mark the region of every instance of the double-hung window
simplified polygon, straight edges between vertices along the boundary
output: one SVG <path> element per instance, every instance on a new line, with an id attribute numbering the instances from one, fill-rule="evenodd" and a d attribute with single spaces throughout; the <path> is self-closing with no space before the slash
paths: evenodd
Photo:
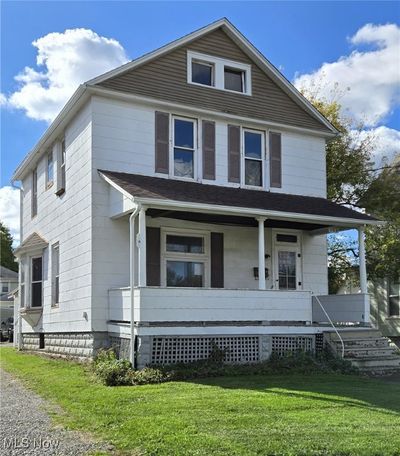
<path id="1" fill-rule="evenodd" d="M 190 119 L 174 117 L 173 120 L 173 175 L 177 177 L 193 179 L 195 175 L 195 160 L 196 140 L 196 136 L 195 132 L 196 128 L 196 123 L 194 120 Z"/>
<path id="2" fill-rule="evenodd" d="M 165 285 L 169 287 L 204 287 L 209 285 L 208 271 L 209 257 L 209 240 L 207 235 L 197 234 L 181 234 L 178 232 L 166 232 L 164 235 L 164 265 Z"/>
<path id="3" fill-rule="evenodd" d="M 244 184 L 248 186 L 261 187 L 263 186 L 263 166 L 264 144 L 264 133 L 252 130 L 244 130 L 243 135 L 243 145 L 244 167 Z"/>
<path id="4" fill-rule="evenodd" d="M 31 260 L 31 307 L 42 307 L 42 297 L 43 275 L 43 260 L 42 255 L 38 257 L 33 257 Z"/>
<path id="5" fill-rule="evenodd" d="M 61 196 L 65 192 L 66 184 L 66 148 L 65 139 L 63 139 L 61 143 L 58 155 L 57 170 L 57 188 L 56 195 Z"/>
<path id="6" fill-rule="evenodd" d="M 59 302 L 59 244 L 56 244 L 52 246 L 52 305 L 56 307 Z"/>

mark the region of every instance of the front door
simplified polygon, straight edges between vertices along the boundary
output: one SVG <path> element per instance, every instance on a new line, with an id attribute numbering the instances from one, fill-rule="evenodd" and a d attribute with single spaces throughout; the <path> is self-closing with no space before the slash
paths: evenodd
<path id="1" fill-rule="evenodd" d="M 284 290 L 296 290 L 301 288 L 300 275 L 300 270 L 299 251 L 298 247 L 276 246 L 275 253 L 275 289 Z"/>

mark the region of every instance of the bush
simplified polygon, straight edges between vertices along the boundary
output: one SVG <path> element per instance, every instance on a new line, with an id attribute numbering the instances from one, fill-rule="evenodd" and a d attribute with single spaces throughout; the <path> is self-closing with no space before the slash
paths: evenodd
<path id="1" fill-rule="evenodd" d="M 332 373 L 334 372 L 348 374 L 358 373 L 357 369 L 352 366 L 350 362 L 337 357 L 327 349 L 316 356 L 310 353 L 302 351 L 290 352 L 283 355 L 272 354 L 268 361 L 251 364 L 224 364 L 226 351 L 214 346 L 209 359 L 194 362 L 160 366 L 148 366 L 141 370 L 133 370 L 130 362 L 126 360 L 118 360 L 113 350 L 104 350 L 100 351 L 94 362 L 94 372 L 104 384 L 109 386 L 154 384 L 169 381 L 176 381 L 210 377 L 225 376 L 289 374 Z"/>

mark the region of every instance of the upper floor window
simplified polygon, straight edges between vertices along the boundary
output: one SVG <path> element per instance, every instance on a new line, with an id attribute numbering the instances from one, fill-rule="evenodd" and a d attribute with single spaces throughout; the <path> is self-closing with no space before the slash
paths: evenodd
<path id="1" fill-rule="evenodd" d="M 244 130 L 243 137 L 244 173 L 244 185 L 262 187 L 263 185 L 263 168 L 264 134 L 265 133 L 251 130 Z"/>
<path id="2" fill-rule="evenodd" d="M 32 197 L 31 214 L 34 218 L 37 214 L 37 168 L 35 168 L 32 173 Z"/>
<path id="3" fill-rule="evenodd" d="M 212 87 L 223 90 L 236 92 L 244 94 L 251 95 L 251 65 L 233 61 L 213 56 L 206 55 L 191 51 L 188 51 L 188 63 L 187 67 L 188 77 L 187 79 L 189 83 L 202 85 Z"/>
<path id="4" fill-rule="evenodd" d="M 190 178 L 190 179 L 194 178 L 195 170 L 195 161 L 194 157 L 195 153 L 195 128 L 196 124 L 194 120 L 191 119 L 179 118 L 174 117 L 173 120 L 173 175 L 177 177 Z"/>
<path id="5" fill-rule="evenodd" d="M 46 188 L 47 188 L 53 185 L 54 177 L 54 167 L 53 156 L 53 152 L 51 149 L 47 154 L 47 159 L 46 178 Z"/>
<path id="6" fill-rule="evenodd" d="M 65 192 L 66 180 L 66 150 L 65 139 L 63 139 L 61 143 L 61 148 L 58 155 L 57 166 L 57 190 L 56 194 L 59 196 L 63 194 Z"/>
<path id="7" fill-rule="evenodd" d="M 192 82 L 200 84 L 209 86 L 213 86 L 214 77 L 214 65 L 210 63 L 200 61 L 192 60 Z"/>
<path id="8" fill-rule="evenodd" d="M 245 82 L 245 71 L 233 68 L 225 67 L 224 70 L 224 86 L 226 90 L 230 90 L 238 92 L 244 92 Z"/>

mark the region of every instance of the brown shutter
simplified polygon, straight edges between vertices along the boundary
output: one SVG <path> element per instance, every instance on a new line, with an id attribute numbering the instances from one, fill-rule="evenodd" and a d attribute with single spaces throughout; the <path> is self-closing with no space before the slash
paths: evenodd
<path id="1" fill-rule="evenodd" d="M 240 182 L 240 127 L 231 125 L 228 125 L 228 181 L 238 183 Z"/>
<path id="2" fill-rule="evenodd" d="M 170 114 L 156 111 L 155 114 L 155 172 L 169 174 L 169 115 Z"/>
<path id="3" fill-rule="evenodd" d="M 146 227 L 146 266 L 147 282 L 147 286 L 160 286 L 160 228 Z"/>
<path id="4" fill-rule="evenodd" d="M 222 233 L 211 233 L 211 288 L 224 288 L 224 239 Z"/>
<path id="5" fill-rule="evenodd" d="M 203 178 L 206 179 L 215 180 L 215 122 L 209 121 L 202 121 L 202 136 L 203 158 Z"/>
<path id="6" fill-rule="evenodd" d="M 270 133 L 269 138 L 270 160 L 270 186 L 282 188 L 282 175 L 281 152 L 281 133 Z"/>

